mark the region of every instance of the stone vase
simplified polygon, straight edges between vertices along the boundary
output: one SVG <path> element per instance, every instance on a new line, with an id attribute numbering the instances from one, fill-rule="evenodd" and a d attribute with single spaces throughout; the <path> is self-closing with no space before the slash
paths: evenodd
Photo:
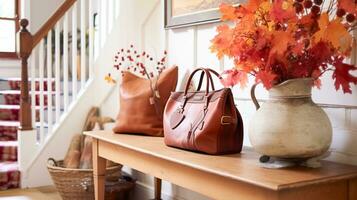
<path id="1" fill-rule="evenodd" d="M 321 155 L 328 150 L 332 139 L 332 128 L 331 123 L 326 113 L 311 100 L 311 92 L 313 81 L 311 78 L 302 78 L 300 79 L 292 79 L 275 86 L 269 90 L 269 100 L 260 106 L 259 105 L 254 94 L 255 86 L 252 87 L 252 99 L 256 106 L 257 110 L 253 117 L 249 127 L 249 138 L 252 145 L 257 152 L 263 155 L 280 158 L 303 158 L 305 159 Z"/>

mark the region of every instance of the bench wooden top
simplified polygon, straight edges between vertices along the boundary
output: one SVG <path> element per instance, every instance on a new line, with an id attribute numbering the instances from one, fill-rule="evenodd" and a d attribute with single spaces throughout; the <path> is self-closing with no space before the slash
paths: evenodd
<path id="1" fill-rule="evenodd" d="M 302 167 L 293 167 L 281 169 L 270 169 L 262 168 L 258 161 L 259 155 L 248 148 L 244 148 L 241 154 L 237 154 L 216 156 L 201 154 L 178 149 L 165 146 L 163 138 L 134 135 L 115 134 L 110 131 L 94 131 L 90 132 L 85 132 L 85 135 L 91 136 L 101 141 L 103 141 L 146 154 L 203 171 L 211 173 L 238 181 L 277 191 L 292 188 L 300 187 L 308 185 L 317 184 L 345 179 L 357 178 L 357 166 L 348 165 L 325 161 L 322 162 L 323 166 L 317 169 Z"/>

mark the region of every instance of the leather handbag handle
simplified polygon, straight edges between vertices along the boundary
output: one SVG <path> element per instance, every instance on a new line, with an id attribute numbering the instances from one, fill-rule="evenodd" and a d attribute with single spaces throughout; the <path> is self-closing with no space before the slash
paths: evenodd
<path id="1" fill-rule="evenodd" d="M 217 72 L 214 70 L 209 68 L 205 68 L 210 72 L 208 73 L 213 73 L 217 78 L 222 79 L 221 75 Z M 199 86 L 198 84 L 197 91 L 199 91 L 201 89 L 203 77 L 204 77 L 204 72 L 202 72 L 200 77 Z M 214 84 L 212 76 L 208 77 L 210 78 L 211 86 L 212 90 L 215 90 Z"/>
<path id="2" fill-rule="evenodd" d="M 222 79 L 221 75 L 219 73 L 212 69 L 208 68 L 209 72 L 214 74 L 217 78 Z"/>
<path id="3" fill-rule="evenodd" d="M 209 92 L 210 76 L 209 70 L 208 70 L 204 68 L 199 68 L 195 70 L 191 73 L 191 74 L 187 82 L 184 93 L 184 96 L 187 96 L 187 93 L 191 82 L 194 76 L 197 72 L 202 71 L 206 76 L 206 88 L 205 95 L 207 96 Z"/>
<path id="4" fill-rule="evenodd" d="M 206 73 L 202 72 L 199 80 L 199 84 L 197 88 L 197 91 L 200 91 L 202 84 L 203 86 L 202 82 L 205 74 Z M 209 79 L 210 77 L 211 89 L 214 90 L 215 90 L 214 83 L 212 78 L 210 75 Z"/>

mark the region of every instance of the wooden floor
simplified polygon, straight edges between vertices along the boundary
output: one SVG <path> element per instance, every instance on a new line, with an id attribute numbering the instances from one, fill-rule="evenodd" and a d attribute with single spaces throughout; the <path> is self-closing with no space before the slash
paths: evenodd
<path id="1" fill-rule="evenodd" d="M 57 192 L 54 187 L 49 186 L 49 187 L 34 188 L 28 189 L 18 189 L 3 191 L 0 192 L 0 200 L 61 200 L 60 196 Z"/>

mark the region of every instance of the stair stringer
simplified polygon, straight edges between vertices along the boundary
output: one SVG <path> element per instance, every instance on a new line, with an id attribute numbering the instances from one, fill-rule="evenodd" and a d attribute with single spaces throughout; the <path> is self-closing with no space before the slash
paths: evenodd
<path id="1" fill-rule="evenodd" d="M 28 136 L 24 136 L 29 131 L 19 131 L 19 141 L 21 151 L 19 151 L 19 159 L 21 175 L 21 187 L 24 188 L 52 185 L 53 183 L 47 170 L 47 159 L 51 157 L 55 159 L 63 159 L 73 135 L 81 133 L 85 120 L 86 115 L 92 106 L 100 106 L 111 93 L 116 85 L 110 85 L 103 79 L 108 73 L 119 74 L 113 68 L 113 58 L 116 52 L 119 48 L 129 46 L 128 41 L 136 41 L 134 44 L 139 51 L 142 43 L 141 38 L 143 31 L 142 22 L 144 22 L 151 8 L 155 1 L 128 0 L 126 1 L 121 1 L 119 16 L 114 22 L 113 28 L 107 36 L 103 46 L 99 47 L 99 55 L 95 58 L 94 65 L 94 78 L 88 81 L 86 87 L 83 92 L 78 94 L 78 98 L 69 108 L 68 112 L 63 115 L 57 126 L 55 126 L 52 132 L 47 138 L 43 145 L 29 144 Z M 144 7 L 143 4 L 149 4 Z M 138 23 L 131 23 L 135 21 Z"/>

